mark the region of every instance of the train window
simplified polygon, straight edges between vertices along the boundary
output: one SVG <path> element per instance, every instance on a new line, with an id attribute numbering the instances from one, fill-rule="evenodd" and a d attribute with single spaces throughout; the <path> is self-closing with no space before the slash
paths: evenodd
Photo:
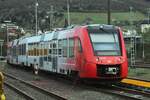
<path id="1" fill-rule="evenodd" d="M 20 54 L 20 44 L 18 47 L 19 51 L 19 56 Z"/>
<path id="2" fill-rule="evenodd" d="M 59 40 L 58 43 L 58 47 L 62 47 L 62 40 Z"/>
<path id="3" fill-rule="evenodd" d="M 36 43 L 36 56 L 39 56 L 38 51 L 38 43 Z"/>
<path id="4" fill-rule="evenodd" d="M 48 53 L 48 49 L 44 49 L 44 55 L 47 55 Z"/>
<path id="5" fill-rule="evenodd" d="M 30 57 L 31 55 L 31 44 L 28 44 L 28 51 Z"/>
<path id="6" fill-rule="evenodd" d="M 48 61 L 51 62 L 51 56 L 48 56 Z"/>
<path id="7" fill-rule="evenodd" d="M 24 43 L 23 45 L 22 52 L 23 52 L 22 55 L 24 55 L 25 47 Z"/>
<path id="8" fill-rule="evenodd" d="M 22 44 L 22 55 L 24 55 L 24 44 Z"/>
<path id="9" fill-rule="evenodd" d="M 47 61 L 47 57 L 44 57 L 44 61 Z"/>
<path id="10" fill-rule="evenodd" d="M 22 50 L 22 56 L 23 54 L 24 49 L 23 51 L 24 48 L 24 45 L 22 44 L 21 46 Z"/>
<path id="11" fill-rule="evenodd" d="M 37 49 L 37 56 L 41 55 L 40 54 L 39 49 Z"/>
<path id="12" fill-rule="evenodd" d="M 82 52 L 82 47 L 80 39 L 78 39 L 78 52 Z"/>
<path id="13" fill-rule="evenodd" d="M 22 55 L 22 45 L 20 45 L 20 49 L 19 52 L 20 50 L 20 55 Z"/>
<path id="14" fill-rule="evenodd" d="M 62 49 L 58 49 L 58 54 L 61 55 L 62 53 Z"/>
<path id="15" fill-rule="evenodd" d="M 50 48 L 52 48 L 53 47 L 51 42 L 50 44 Z"/>
<path id="16" fill-rule="evenodd" d="M 58 55 L 61 56 L 62 54 L 62 40 L 59 40 L 58 43 Z"/>
<path id="17" fill-rule="evenodd" d="M 25 47 L 23 43 L 22 45 L 22 55 L 24 55 L 24 47 Z"/>
<path id="18" fill-rule="evenodd" d="M 68 47 L 68 46 L 67 42 L 68 44 L 67 39 L 66 39 L 62 41 L 62 45 L 63 53 L 63 57 L 67 57 Z"/>
<path id="19" fill-rule="evenodd" d="M 56 43 L 53 43 L 53 48 L 56 48 Z"/>
<path id="20" fill-rule="evenodd" d="M 33 44 L 32 42 L 31 47 L 31 55 L 32 57 L 34 53 L 33 49 L 34 51 Z"/>
<path id="21" fill-rule="evenodd" d="M 52 49 L 49 49 L 49 54 L 52 54 Z"/>
<path id="22" fill-rule="evenodd" d="M 57 53 L 57 49 L 53 49 L 53 54 L 56 55 Z"/>
<path id="23" fill-rule="evenodd" d="M 21 46 L 20 44 L 18 48 L 19 50 L 19 55 L 21 55 Z"/>
<path id="24" fill-rule="evenodd" d="M 41 50 L 41 46 L 43 45 L 39 44 L 39 55 L 40 57 L 42 53 Z"/>
<path id="25" fill-rule="evenodd" d="M 34 48 L 33 51 L 33 56 L 36 56 L 36 48 Z"/>
<path id="26" fill-rule="evenodd" d="M 37 56 L 37 43 L 34 43 L 34 56 Z"/>
<path id="27" fill-rule="evenodd" d="M 24 56 L 26 53 L 26 44 L 24 44 Z"/>
<path id="28" fill-rule="evenodd" d="M 21 55 L 23 55 L 23 43 L 21 46 Z"/>
<path id="29" fill-rule="evenodd" d="M 74 39 L 69 39 L 69 57 L 74 57 L 74 49 L 73 51 L 74 47 Z"/>
<path id="30" fill-rule="evenodd" d="M 119 38 L 118 32 L 112 32 L 114 31 L 110 32 L 105 31 L 107 32 L 104 31 L 104 32 L 99 31 L 101 32 L 94 32 L 92 33 L 91 31 L 90 36 L 92 43 L 95 55 L 101 56 L 100 55 L 104 56 L 117 55 L 121 55 L 120 49 Z"/>

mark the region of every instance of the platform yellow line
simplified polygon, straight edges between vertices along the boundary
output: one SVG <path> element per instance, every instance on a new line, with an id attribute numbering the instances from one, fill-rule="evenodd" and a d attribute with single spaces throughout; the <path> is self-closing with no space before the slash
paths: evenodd
<path id="1" fill-rule="evenodd" d="M 134 85 L 143 87 L 150 88 L 150 82 L 141 81 L 132 79 L 124 79 L 120 82 L 124 83 Z"/>

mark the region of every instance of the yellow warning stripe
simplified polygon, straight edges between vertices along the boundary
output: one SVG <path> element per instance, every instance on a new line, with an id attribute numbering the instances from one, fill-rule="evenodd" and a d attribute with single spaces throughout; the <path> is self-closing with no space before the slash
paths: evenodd
<path id="1" fill-rule="evenodd" d="M 150 88 L 150 82 L 140 81 L 141 80 L 128 79 L 123 79 L 121 82 L 123 83 L 130 84 L 143 87 Z"/>

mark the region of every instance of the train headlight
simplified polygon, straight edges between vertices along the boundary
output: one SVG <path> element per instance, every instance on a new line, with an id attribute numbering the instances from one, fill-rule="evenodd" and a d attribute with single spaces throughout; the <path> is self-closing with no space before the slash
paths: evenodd
<path id="1" fill-rule="evenodd" d="M 99 58 L 96 58 L 97 63 L 99 60 Z"/>
<path id="2" fill-rule="evenodd" d="M 105 69 L 105 73 L 108 74 L 113 74 L 114 75 L 118 73 L 117 67 L 109 67 Z"/>
<path id="3" fill-rule="evenodd" d="M 123 57 L 119 57 L 118 62 L 123 63 L 125 61 Z"/>

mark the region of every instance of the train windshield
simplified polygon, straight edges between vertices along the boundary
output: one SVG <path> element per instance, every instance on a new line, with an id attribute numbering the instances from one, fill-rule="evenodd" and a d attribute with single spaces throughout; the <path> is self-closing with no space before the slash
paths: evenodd
<path id="1" fill-rule="evenodd" d="M 113 31 L 108 30 L 110 31 L 105 30 L 101 29 L 103 30 L 89 31 L 89 33 L 93 47 L 95 55 L 100 56 L 117 56 L 121 55 L 120 42 L 119 43 L 120 38 L 119 40 L 119 36 L 118 32 L 113 30 Z"/>

